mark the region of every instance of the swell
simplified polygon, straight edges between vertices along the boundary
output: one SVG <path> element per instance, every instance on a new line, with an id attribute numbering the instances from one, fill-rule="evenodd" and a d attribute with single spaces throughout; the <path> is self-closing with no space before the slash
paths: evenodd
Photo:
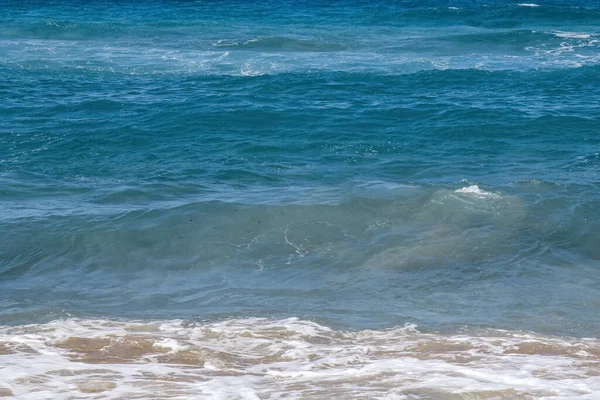
<path id="1" fill-rule="evenodd" d="M 355 90 L 360 98 L 376 97 L 381 94 L 398 95 L 400 89 L 415 99 L 439 101 L 449 97 L 449 89 L 461 89 L 460 95 L 454 96 L 459 102 L 471 100 L 480 92 L 485 92 L 486 96 L 480 96 L 480 102 L 497 92 L 503 95 L 509 92 L 515 92 L 514 99 L 522 102 L 524 97 L 539 98 L 540 87 L 552 83 L 557 89 L 556 95 L 546 96 L 545 101 L 552 105 L 555 100 L 569 100 L 567 111 L 579 102 L 583 104 L 595 96 L 594 87 L 598 82 L 600 66 L 594 65 L 566 68 L 517 71 L 505 70 L 493 71 L 475 68 L 449 68 L 393 73 L 389 71 L 321 71 L 317 73 L 299 71 L 253 76 L 235 76 L 196 72 L 192 74 L 164 74 L 157 76 L 150 74 L 125 74 L 104 70 L 80 70 L 76 75 L 69 69 L 57 69 L 51 77 L 45 72 L 35 69 L 24 72 L 10 64 L 0 65 L 0 76 L 4 83 L 0 85 L 0 93 L 6 96 L 7 101 L 2 107 L 2 112 L 18 116 L 19 111 L 35 111 L 28 118 L 44 116 L 35 103 L 43 96 L 50 98 L 48 112 L 60 112 L 74 106 L 76 113 L 93 108 L 105 109 L 109 111 L 126 111 L 133 116 L 151 109 L 147 106 L 166 100 L 180 108 L 188 103 L 206 104 L 208 111 L 227 111 L 233 109 L 235 100 L 249 102 L 251 97 L 256 95 L 256 104 L 266 103 L 268 91 L 278 89 L 278 97 L 285 98 L 296 96 L 299 105 L 316 109 L 326 107 L 344 109 L 354 103 L 340 96 Z M 315 91 L 324 84 L 329 86 L 333 100 L 328 104 L 323 96 L 314 99 L 300 98 L 301 90 Z M 430 97 L 417 91 L 421 87 L 436 92 Z M 469 97 L 464 91 L 468 85 L 476 88 Z M 241 86 L 245 88 L 250 96 L 234 91 Z M 269 106 L 272 110 L 285 109 L 285 104 L 280 108 L 271 102 Z M 126 108 L 138 105 L 139 110 Z M 219 96 L 217 90 L 229 96 Z M 575 96 L 579 92 L 583 92 L 586 96 Z M 95 94 L 88 93 L 87 89 L 93 89 Z M 27 90 L 15 90 L 20 86 Z M 531 100 L 530 105 L 535 106 L 536 102 Z M 228 106 L 219 110 L 217 106 Z"/>
<path id="2" fill-rule="evenodd" d="M 502 46 L 505 50 L 507 46 L 511 46 L 518 50 L 524 50 L 528 46 L 538 46 L 542 44 L 550 45 L 559 43 L 561 38 L 556 36 L 556 34 L 548 32 L 542 32 L 526 29 L 518 29 L 514 30 L 503 30 L 488 32 L 487 31 L 465 34 L 461 34 L 447 35 L 436 39 L 449 44 L 459 44 L 471 50 L 476 49 L 480 45 L 487 50 L 493 49 L 496 46 Z"/>
<path id="3" fill-rule="evenodd" d="M 13 303 L 1 312 L 7 320 L 19 321 L 35 313 L 45 321 L 53 315 L 107 315 L 144 318 L 149 314 L 162 318 L 200 315 L 211 318 L 227 315 L 267 315 L 285 318 L 291 309 L 304 318 L 319 318 L 349 326 L 384 326 L 409 320 L 428 326 L 448 329 L 459 324 L 479 324 L 547 331 L 547 322 L 562 319 L 560 331 L 580 335 L 594 330 L 599 321 L 581 305 L 594 300 L 594 264 L 600 257 L 594 243 L 600 223 L 596 202 L 568 200 L 551 190 L 540 200 L 538 182 L 521 182 L 538 202 L 526 204 L 520 196 L 470 185 L 454 188 L 434 188 L 372 183 L 357 186 L 337 203 L 263 204 L 228 203 L 220 201 L 193 203 L 172 208 L 139 210 L 106 215 L 54 216 L 23 218 L 2 225 L 4 230 L 11 232 L 10 240 L 2 241 L 3 260 L 0 277 L 3 298 Z M 373 304 L 389 304 L 394 311 L 373 312 Z M 477 313 L 466 313 L 464 301 L 479 304 Z M 507 287 L 525 292 L 518 296 L 506 296 Z M 355 300 L 358 292 L 369 297 L 358 304 Z"/>
<path id="4" fill-rule="evenodd" d="M 331 73 L 316 76 L 300 74 L 254 77 L 165 78 L 157 83 L 148 77 L 83 76 L 38 76 L 36 81 L 23 74 L 10 85 L 0 83 L 0 92 L 7 100 L 0 108 L 8 134 L 0 136 L 0 166 L 7 201 L 17 199 L 20 192 L 52 195 L 51 189 L 61 185 L 101 193 L 122 186 L 137 190 L 142 186 L 155 184 L 173 188 L 173 195 L 163 196 L 149 186 L 149 200 L 168 200 L 190 190 L 193 195 L 206 194 L 221 184 L 232 190 L 254 185 L 277 185 L 310 184 L 322 178 L 333 186 L 355 177 L 348 165 L 358 164 L 367 179 L 456 182 L 466 176 L 489 182 L 491 172 L 468 170 L 472 162 L 492 167 L 514 180 L 535 177 L 561 183 L 592 182 L 598 165 L 590 146 L 596 145 L 599 116 L 596 105 L 598 67 L 588 67 L 575 70 L 525 73 L 466 70 L 423 72 L 407 76 L 388 76 L 365 74 Z M 326 177 L 314 174 L 316 164 L 330 172 Z M 563 146 L 566 133 L 571 139 L 567 148 Z M 272 92 L 278 92 L 278 102 L 273 101 Z M 547 85 L 552 85 L 552 95 L 548 95 Z M 587 162 L 580 162 L 577 157 L 588 157 Z M 323 87 L 329 87 L 326 97 L 322 92 Z M 511 163 L 504 162 L 509 153 Z"/>
<path id="5" fill-rule="evenodd" d="M 61 209 L 47 210 L 37 216 L 4 219 L 3 224 L 13 232 L 12 240 L 3 244 L 6 264 L 5 272 L 10 271 L 11 259 L 23 258 L 30 248 L 34 253 L 78 255 L 71 262 L 76 265 L 98 256 L 106 261 L 97 264 L 103 268 L 163 268 L 163 258 L 176 269 L 179 257 L 196 261 L 182 263 L 182 268 L 223 263 L 231 249 L 237 249 L 242 263 L 257 263 L 261 257 L 271 257 L 273 267 L 293 261 L 301 264 L 313 262 L 314 258 L 335 259 L 337 253 L 328 253 L 336 248 L 341 252 L 350 251 L 349 258 L 356 257 L 356 253 L 370 252 L 362 246 L 374 247 L 385 253 L 392 250 L 398 255 L 379 264 L 397 268 L 444 264 L 441 260 L 467 262 L 481 261 L 484 254 L 505 257 L 521 240 L 531 243 L 544 242 L 551 248 L 568 250 L 577 253 L 599 257 L 584 237 L 594 234 L 600 217 L 595 211 L 597 202 L 585 186 L 553 186 L 552 190 L 536 194 L 538 181 L 519 181 L 519 191 L 538 200 L 526 206 L 519 196 L 484 191 L 474 185 L 454 190 L 423 186 L 408 186 L 382 182 L 353 185 L 344 190 L 328 188 L 291 188 L 287 191 L 268 187 L 245 194 L 246 200 L 256 199 L 257 203 L 218 200 L 189 203 L 173 207 L 173 203 L 148 200 L 141 190 L 126 189 L 100 194 L 93 203 L 80 208 L 86 213 L 61 213 Z M 147 259 L 157 261 L 141 265 L 121 259 L 136 249 L 148 253 Z M 421 244 L 428 248 L 430 261 L 416 257 L 403 258 L 401 248 L 414 255 Z M 288 242 L 292 233 L 301 243 L 296 246 Z M 143 196 L 137 207 L 132 196 Z M 364 265 L 364 257 L 358 257 L 355 265 Z M 208 248 L 198 252 L 195 243 Z M 37 245 L 28 245 L 33 234 Z M 467 251 L 472 247 L 481 248 L 478 252 Z M 120 213 L 120 209 L 138 209 Z M 450 254 L 446 253 L 447 247 L 454 248 Z M 565 216 L 566 207 L 573 210 Z M 303 258 L 313 252 L 315 257 Z M 271 203 L 272 198 L 282 199 Z"/>
<path id="6" fill-rule="evenodd" d="M 517 1 L 511 3 L 491 1 L 484 5 L 475 3 L 458 1 L 451 5 L 442 5 L 437 1 L 416 4 L 404 3 L 374 2 L 367 4 L 356 2 L 346 2 L 342 4 L 310 3 L 295 3 L 290 7 L 285 7 L 286 3 L 264 2 L 248 6 L 233 2 L 216 2 L 187 4 L 183 2 L 133 2 L 126 5 L 112 1 L 90 4 L 82 11 L 76 3 L 59 8 L 41 2 L 9 3 L 8 8 L 15 10 L 14 14 L 6 14 L 0 36 L 7 38 L 21 38 L 49 40 L 83 40 L 134 37 L 139 40 L 156 38 L 156 33 L 170 39 L 177 39 L 183 30 L 214 29 L 225 31 L 221 25 L 228 24 L 240 29 L 238 25 L 254 27 L 268 27 L 273 31 L 282 30 L 283 26 L 293 27 L 311 25 L 329 26 L 340 29 L 372 27 L 404 27 L 408 26 L 435 27 L 473 27 L 491 29 L 515 29 L 541 24 L 550 27 L 562 27 L 569 25 L 594 27 L 600 13 L 596 3 L 578 1 L 576 6 L 570 3 L 551 1 L 537 7 L 521 7 Z M 303 49 L 301 42 L 291 42 Z M 170 14 L 165 19 L 165 9 Z"/>
<path id="7" fill-rule="evenodd" d="M 374 2 L 362 9 L 365 20 L 374 25 L 400 26 L 407 25 L 421 25 L 430 27 L 451 25 L 456 26 L 468 26 L 494 29 L 501 28 L 516 28 L 525 26 L 529 24 L 543 23 L 551 25 L 562 26 L 566 23 L 592 26 L 600 14 L 600 10 L 594 1 L 579 1 L 576 6 L 571 2 L 554 1 L 536 2 L 515 1 L 510 3 L 502 1 L 489 1 L 484 4 L 475 2 L 458 1 L 451 4 L 432 1 L 431 2 L 403 3 L 401 7 L 390 7 L 389 2 Z M 535 4 L 539 7 L 520 6 L 520 4 Z"/>

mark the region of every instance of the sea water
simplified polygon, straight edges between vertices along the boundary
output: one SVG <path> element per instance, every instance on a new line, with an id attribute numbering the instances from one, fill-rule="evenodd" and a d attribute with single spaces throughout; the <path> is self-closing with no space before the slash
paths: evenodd
<path id="1" fill-rule="evenodd" d="M 0 2 L 0 395 L 31 399 L 132 398 L 312 399 L 317 398 L 456 399 L 600 399 L 600 3 L 594 0 L 541 0 L 535 4 L 508 0 L 322 1 L 4 1 Z"/>

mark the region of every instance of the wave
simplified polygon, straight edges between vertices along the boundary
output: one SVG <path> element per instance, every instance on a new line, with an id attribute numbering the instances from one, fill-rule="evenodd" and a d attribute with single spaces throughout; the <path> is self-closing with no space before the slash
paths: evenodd
<path id="1" fill-rule="evenodd" d="M 416 4 L 374 1 L 367 4 L 352 2 L 327 6 L 322 3 L 311 4 L 305 3 L 287 7 L 281 4 L 266 5 L 266 3 L 243 7 L 234 2 L 180 3 L 155 2 L 144 7 L 139 1 L 126 5 L 111 1 L 89 5 L 84 13 L 76 11 L 78 7 L 57 9 L 42 2 L 29 2 L 20 8 L 23 13 L 7 14 L 0 29 L 0 37 L 52 40 L 129 39 L 146 42 L 158 39 L 168 41 L 179 38 L 186 32 L 228 32 L 222 26 L 231 26 L 233 30 L 243 31 L 242 27 L 255 28 L 259 26 L 268 27 L 268 33 L 251 40 L 230 41 L 225 44 L 250 48 L 295 48 L 301 51 L 335 51 L 347 46 L 287 38 L 271 33 L 285 31 L 287 26 L 293 28 L 299 25 L 310 28 L 317 26 L 331 27 L 330 32 L 339 29 L 362 32 L 365 28 L 414 26 L 429 27 L 460 26 L 491 28 L 520 28 L 547 23 L 572 24 L 576 25 L 589 24 L 593 27 L 600 14 L 597 2 L 580 0 L 576 4 L 559 1 L 547 1 L 543 3 L 509 3 L 498 1 L 488 1 L 485 5 L 474 2 L 457 2 L 456 7 L 443 7 L 438 1 L 420 2 Z M 193 34 L 185 42 L 197 43 Z M 329 10 L 332 14 L 323 14 L 323 10 Z M 219 43 L 217 37 L 212 43 Z M 26 10 L 33 11 L 27 16 Z M 358 43 L 352 40 L 351 45 Z"/>
<path id="2" fill-rule="evenodd" d="M 291 309 L 301 318 L 320 318 L 347 326 L 388 326 L 401 318 L 428 327 L 453 327 L 457 323 L 490 324 L 500 327 L 578 334 L 595 331 L 599 319 L 581 305 L 594 299 L 594 266 L 600 255 L 594 239 L 599 225 L 595 189 L 585 185 L 573 186 L 528 178 L 500 188 L 473 182 L 462 182 L 446 187 L 380 181 L 361 182 L 345 187 L 300 187 L 286 192 L 276 188 L 250 191 L 231 190 L 229 202 L 223 189 L 218 200 L 199 201 L 194 194 L 175 203 L 148 202 L 143 191 L 93 192 L 97 203 L 76 202 L 77 208 L 54 198 L 44 210 L 44 199 L 35 199 L 38 215 L 4 213 L 3 229 L 10 233 L 10 240 L 1 241 L 0 302 L 10 299 L 0 315 L 7 321 L 46 320 L 55 315 L 110 315 L 131 318 L 185 318 L 193 314 L 208 317 L 234 315 L 286 317 Z M 573 174 L 599 158 L 590 154 L 569 167 Z M 465 314 L 464 302 L 478 304 L 477 309 Z M 393 311 L 372 311 L 384 303 Z M 163 185 L 152 190 L 166 191 Z M 520 295 L 509 295 L 519 288 Z"/>
<path id="3" fill-rule="evenodd" d="M 333 52 L 349 50 L 349 46 L 333 43 L 305 40 L 283 37 L 260 37 L 251 39 L 238 41 L 226 40 L 219 40 L 213 43 L 213 46 L 225 48 L 229 50 L 248 50 L 262 52 Z"/>
<path id="4" fill-rule="evenodd" d="M 453 56 L 428 57 L 384 56 L 372 53 L 356 54 L 349 57 L 331 58 L 314 58 L 303 60 L 296 58 L 287 58 L 283 53 L 272 56 L 261 54 L 247 58 L 239 58 L 227 52 L 174 56 L 171 62 L 142 61 L 147 57 L 143 56 L 134 65 L 111 58 L 91 60 L 82 64 L 80 60 L 15 59 L 0 61 L 0 74 L 7 75 L 14 79 L 15 74 L 23 74 L 32 78 L 52 71 L 54 76 L 83 79 L 123 77 L 130 78 L 141 77 L 178 77 L 182 78 L 243 77 L 247 78 L 296 75 L 318 77 L 319 74 L 345 74 L 349 76 L 390 77 L 447 71 L 451 74 L 457 72 L 493 74 L 514 72 L 519 73 L 537 75 L 556 72 L 574 73 L 580 75 L 576 70 L 583 69 L 587 70 L 600 66 L 600 58 L 593 50 L 592 45 L 567 45 L 546 49 L 531 46 L 524 50 L 531 55 L 510 56 L 498 55 L 485 55 L 480 58 L 473 57 Z M 582 49 L 580 53 L 574 53 L 578 48 Z"/>
<path id="5" fill-rule="evenodd" d="M 85 213 L 74 215 L 66 204 L 55 216 L 48 208 L 39 210 L 44 217 L 9 214 L 14 218 L 8 221 L 14 234 L 11 244 L 4 244 L 6 265 L 21 265 L 25 255 L 33 251 L 30 265 L 34 272 L 39 250 L 48 255 L 60 253 L 69 254 L 71 264 L 78 265 L 91 262 L 101 269 L 146 268 L 163 268 L 165 259 L 174 265 L 186 259 L 203 268 L 224 263 L 233 249 L 245 264 L 272 266 L 310 262 L 316 259 L 353 258 L 367 265 L 393 265 L 405 268 L 421 264 L 419 253 L 428 252 L 428 259 L 469 259 L 478 253 L 467 250 L 477 241 L 482 252 L 486 251 L 482 239 L 491 246 L 497 246 L 492 237 L 498 239 L 507 233 L 500 228 L 489 234 L 488 229 L 511 225 L 516 228 L 524 217 L 523 204 L 518 198 L 484 191 L 472 186 L 454 191 L 445 189 L 433 191 L 417 187 L 371 183 L 350 188 L 352 195 L 338 189 L 311 190 L 314 194 L 305 196 L 307 189 L 300 188 L 284 193 L 266 190 L 246 194 L 246 204 L 235 200 L 238 193 L 232 192 L 232 202 L 212 200 L 175 206 L 168 202 L 161 208 L 148 209 L 145 195 L 137 210 L 130 197 L 143 195 L 129 190 L 99 200 L 96 212 L 88 205 Z M 394 226 L 412 230 L 414 238 L 406 238 L 404 234 L 388 236 L 395 231 Z M 117 203 L 110 207 L 117 196 L 129 211 L 123 213 Z M 37 231 L 37 246 L 30 247 L 30 233 Z M 210 244 L 210 248 L 198 252 L 195 243 Z M 135 254 L 144 258 L 143 265 L 128 256 Z M 360 256 L 350 249 L 357 246 L 365 251 Z M 271 198 L 284 199 L 285 203 L 270 203 Z M 62 232 L 60 237 L 42 232 Z M 478 237 L 477 228 L 481 228 L 484 237 Z M 59 215 L 61 210 L 69 210 L 68 214 Z M 463 231 L 476 228 L 465 236 Z M 446 252 L 449 247 L 453 248 L 452 255 Z M 369 247 L 379 248 L 375 254 Z"/>
<path id="6" fill-rule="evenodd" d="M 527 332 L 494 330 L 466 331 L 454 334 L 424 333 L 411 324 L 388 330 L 343 331 L 330 328 L 313 322 L 293 318 L 281 320 L 257 319 L 229 319 L 218 322 L 172 321 L 135 321 L 66 319 L 38 325 L 0 326 L 0 355 L 3 361 L 0 393 L 4 395 L 24 396 L 31 393 L 56 399 L 102 397 L 108 399 L 141 397 L 163 399 L 199 396 L 234 399 L 293 397 L 297 398 L 361 398 L 365 397 L 486 399 L 491 398 L 523 398 L 588 399 L 600 392 L 600 378 L 596 372 L 600 363 L 600 341 L 596 339 L 574 339 L 539 335 Z"/>
<path id="7" fill-rule="evenodd" d="M 228 39 L 226 33 L 198 36 L 194 34 L 194 26 L 186 26 L 180 31 L 156 31 L 153 26 L 124 26 L 107 23 L 67 22 L 44 21 L 19 33 L 10 28 L 0 31 L 0 37 L 5 37 L 0 43 L 0 66 L 15 69 L 19 72 L 55 70 L 81 74 L 98 72 L 102 73 L 136 75 L 169 74 L 220 75 L 256 76 L 289 73 L 311 73 L 331 71 L 364 72 L 390 74 L 409 74 L 426 70 L 463 69 L 533 71 L 598 65 L 600 59 L 597 54 L 598 40 L 594 28 L 577 27 L 583 31 L 571 32 L 564 27 L 543 32 L 522 26 L 490 29 L 483 27 L 454 29 L 450 32 L 445 28 L 436 28 L 424 34 L 421 27 L 406 31 L 399 28 L 397 32 L 387 32 L 382 28 L 365 30 L 364 26 L 351 35 L 345 33 L 346 28 L 343 24 L 331 35 L 309 30 L 302 36 L 259 36 L 242 39 Z M 104 31 L 107 35 L 115 33 L 116 37 L 101 37 Z"/>
<path id="8" fill-rule="evenodd" d="M 366 7 L 361 10 L 365 16 L 371 16 L 368 21 L 374 25 L 393 26 L 401 26 L 406 24 L 431 26 L 432 27 L 453 25 L 454 26 L 467 26 L 492 29 L 525 27 L 529 25 L 553 23 L 564 25 L 565 21 L 576 24 L 588 24 L 593 26 L 593 21 L 599 17 L 600 13 L 597 2 L 588 0 L 578 1 L 577 3 L 552 0 L 543 2 L 529 3 L 520 3 L 501 1 L 488 1 L 484 4 L 477 2 L 458 2 L 454 3 L 457 7 L 447 7 L 448 3 L 441 5 L 439 1 L 421 2 L 403 7 L 391 7 L 387 4 L 372 2 L 372 9 Z M 376 15 L 375 10 L 380 11 Z"/>
<path id="9" fill-rule="evenodd" d="M 131 34 L 131 26 L 125 23 L 112 22 L 106 21 L 101 22 L 54 20 L 49 20 L 37 21 L 18 25 L 14 25 L 9 22 L 0 28 L 0 38 L 9 39 L 28 39 L 51 40 L 65 40 L 69 41 L 92 40 L 122 37 L 124 35 Z"/>
<path id="10" fill-rule="evenodd" d="M 506 51 L 506 46 L 510 46 L 517 50 L 522 50 L 527 46 L 538 45 L 543 43 L 547 43 L 551 44 L 555 35 L 550 33 L 524 29 L 519 29 L 515 30 L 499 30 L 491 32 L 487 31 L 482 31 L 466 34 L 460 34 L 448 35 L 437 38 L 441 42 L 465 45 L 466 49 L 475 49 L 477 45 L 487 46 L 483 48 L 493 51 L 495 45 L 502 46 Z M 460 50 L 465 50 L 465 47 Z"/>

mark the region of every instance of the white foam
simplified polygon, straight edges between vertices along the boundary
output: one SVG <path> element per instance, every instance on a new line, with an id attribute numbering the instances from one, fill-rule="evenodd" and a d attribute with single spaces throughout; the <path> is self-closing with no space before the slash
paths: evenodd
<path id="1" fill-rule="evenodd" d="M 518 6 L 525 7 L 539 7 L 539 5 L 538 4 L 530 3 L 522 3 L 518 4 Z"/>
<path id="2" fill-rule="evenodd" d="M 600 396 L 600 339 L 572 339 L 542 336 L 529 333 L 493 330 L 451 335 L 421 333 L 412 325 L 386 330 L 341 331 L 298 319 L 271 320 L 255 318 L 189 324 L 179 320 L 144 323 L 133 321 L 81 320 L 73 319 L 38 325 L 0 327 L 0 392 L 9 390 L 17 397 L 36 399 L 105 398 L 206 398 L 229 399 L 288 398 L 410 398 L 433 397 L 591 399 Z"/>
<path id="3" fill-rule="evenodd" d="M 557 37 L 565 38 L 580 39 L 587 39 L 591 37 L 591 35 L 589 34 L 574 32 L 568 32 L 556 31 L 552 33 Z"/>
<path id="4" fill-rule="evenodd" d="M 165 339 L 158 341 L 152 345 L 155 347 L 162 348 L 168 348 L 173 353 L 179 352 L 184 350 L 188 350 L 189 346 L 184 346 L 179 344 L 177 340 L 170 338 L 165 338 Z"/>
<path id="5" fill-rule="evenodd" d="M 482 190 L 476 185 L 472 185 L 454 191 L 456 192 L 454 193 L 459 193 L 471 195 L 476 196 L 482 198 L 499 198 L 500 196 L 498 194 Z"/>

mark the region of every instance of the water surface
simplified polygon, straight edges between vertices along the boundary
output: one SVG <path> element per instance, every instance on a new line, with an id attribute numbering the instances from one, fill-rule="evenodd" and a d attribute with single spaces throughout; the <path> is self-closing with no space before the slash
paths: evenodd
<path id="1" fill-rule="evenodd" d="M 1 2 L 0 9 L 0 359 L 5 368 L 0 379 L 0 392 L 35 398 L 74 398 L 101 393 L 108 398 L 165 397 L 280 398 L 284 393 L 297 398 L 353 398 L 362 395 L 405 399 L 539 398 L 590 399 L 600 395 L 598 356 L 600 260 L 600 9 L 596 1 L 547 1 L 535 4 L 501 1 L 284 1 L 157 1 Z"/>

